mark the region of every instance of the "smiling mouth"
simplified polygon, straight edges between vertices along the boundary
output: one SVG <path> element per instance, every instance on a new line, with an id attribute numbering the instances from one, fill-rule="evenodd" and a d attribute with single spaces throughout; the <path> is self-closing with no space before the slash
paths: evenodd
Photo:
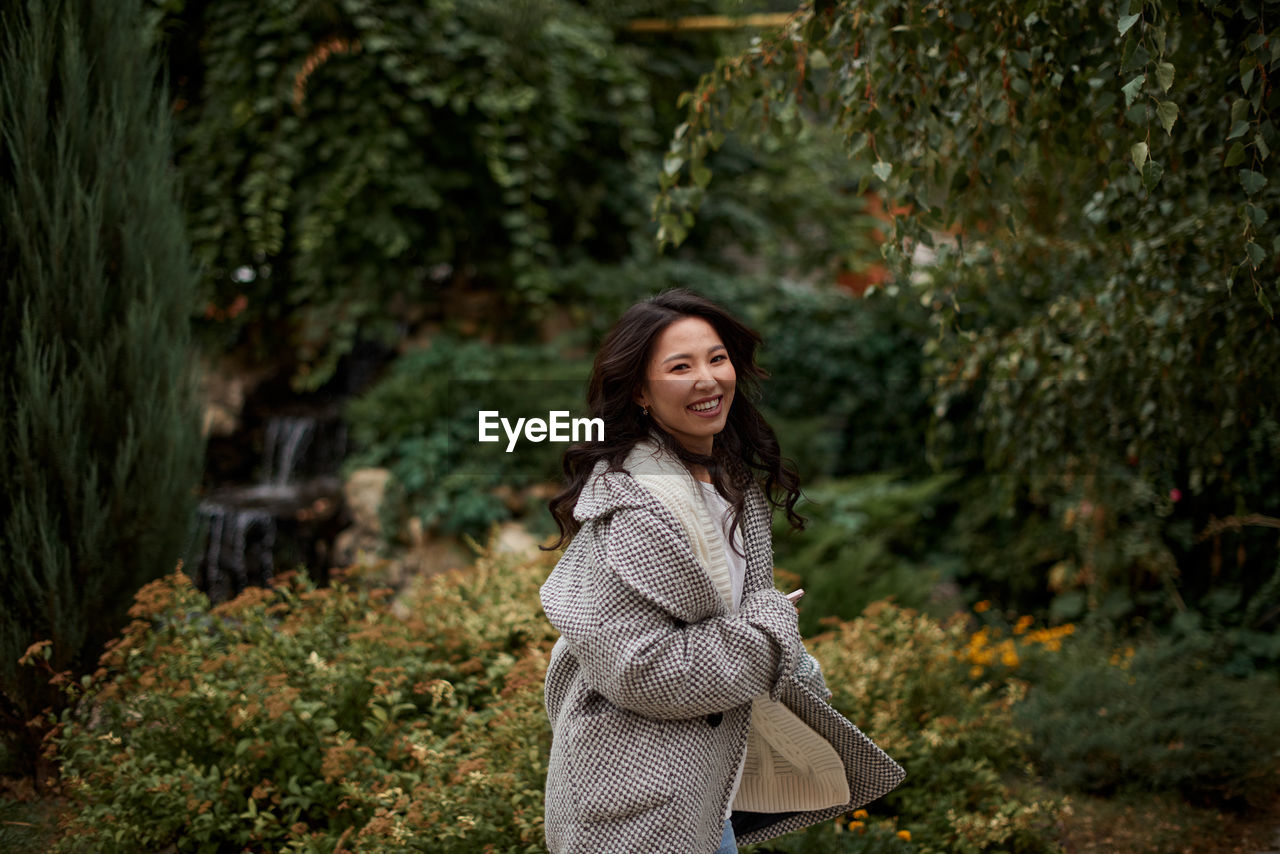
<path id="1" fill-rule="evenodd" d="M 700 415 L 709 415 L 718 413 L 721 407 L 723 399 L 723 394 L 711 400 L 696 404 L 690 405 L 685 409 Z"/>

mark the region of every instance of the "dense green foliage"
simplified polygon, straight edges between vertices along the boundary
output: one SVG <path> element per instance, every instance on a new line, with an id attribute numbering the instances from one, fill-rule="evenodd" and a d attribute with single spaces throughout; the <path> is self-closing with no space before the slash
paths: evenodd
<path id="1" fill-rule="evenodd" d="M 1270 35 L 1280 4 L 1133 2 L 1102 13 L 1092 4 L 1069 2 L 921 4 L 882 0 L 807 4 L 786 28 L 719 62 L 686 99 L 686 121 L 673 134 L 656 207 L 664 243 L 683 241 L 704 187 L 715 187 L 709 159 L 731 127 L 760 127 L 786 138 L 812 116 L 827 116 L 847 134 L 847 149 L 871 171 L 865 182 L 902 207 L 885 248 L 901 286 L 932 311 L 924 379 L 932 397 L 934 454 L 971 460 L 995 515 L 1065 526 L 1071 541 L 1009 571 L 1039 578 L 1032 596 L 1053 595 L 1062 614 L 1106 607 L 1111 615 L 1167 616 L 1226 591 L 1243 602 L 1268 595 L 1250 631 L 1276 628 L 1275 538 L 1264 530 L 1278 485 L 1273 461 L 1280 450 L 1280 399 L 1274 393 L 1280 346 L 1272 311 L 1280 246 L 1275 214 L 1280 182 L 1270 155 L 1280 136 L 1270 114 L 1278 102 L 1269 79 L 1280 66 L 1280 41 Z M 1217 558 L 1223 550 L 1242 555 L 1235 563 Z"/>
<path id="2" fill-rule="evenodd" d="M 319 388 L 358 339 L 391 342 L 424 319 L 447 319 L 463 293 L 492 292 L 496 308 L 483 323 L 508 340 L 532 340 L 552 300 L 563 300 L 565 271 L 588 264 L 607 277 L 618 262 L 651 263 L 655 254 L 647 202 L 660 167 L 663 134 L 677 122 L 676 96 L 712 63 L 716 48 L 740 37 L 655 38 L 628 33 L 626 23 L 635 16 L 712 11 L 715 2 L 610 3 L 539 0 L 514 6 L 493 2 L 404 4 L 393 0 L 300 4 L 292 0 L 167 3 L 159 25 L 168 39 L 181 143 L 177 158 L 186 180 L 191 234 L 204 270 L 204 318 L 199 327 L 213 350 L 238 350 L 288 366 L 299 390 Z M 806 133 L 770 150 L 727 145 L 717 167 L 730 177 L 707 202 L 707 217 L 684 253 L 723 271 L 741 263 L 806 276 L 863 268 L 874 252 L 853 165 L 844 166 L 832 134 Z"/>
<path id="3" fill-rule="evenodd" d="M 441 334 L 426 348 L 401 356 L 371 391 L 348 405 L 347 416 L 356 450 L 346 462 L 347 469 L 385 465 L 393 475 L 392 497 L 382 505 L 389 532 L 402 530 L 408 517 L 417 517 L 425 529 L 481 537 L 491 523 L 509 518 L 513 511 L 494 490 L 500 485 L 517 487 L 558 479 L 563 445 L 520 440 L 511 451 L 509 436 L 500 426 L 490 433 L 498 442 L 478 443 L 480 411 L 500 413 L 512 423 L 518 418 L 547 418 L 552 410 L 569 412 L 574 419 L 587 416 L 583 391 L 590 367 L 581 357 L 572 357 L 556 345 L 493 344 Z"/>
<path id="4" fill-rule="evenodd" d="M 1280 710 L 1274 701 L 1280 688 L 1274 673 L 1255 673 L 1243 678 L 1229 675 L 1229 648 L 1209 634 L 1194 631 L 1137 644 L 1107 657 L 1109 644 L 1097 638 L 1082 638 L 1034 677 L 1036 685 L 1019 711 L 1019 723 L 1032 735 L 1032 754 L 1053 783 L 1066 789 L 1110 795 L 1131 790 L 1173 791 L 1195 804 L 1265 807 L 1280 789 Z"/>
<path id="5" fill-rule="evenodd" d="M 394 499 L 385 505 L 390 531 L 401 530 L 408 515 L 419 517 L 425 529 L 481 536 L 488 524 L 512 516 L 512 510 L 493 488 L 557 480 L 563 445 L 520 443 L 512 454 L 505 451 L 507 441 L 492 445 L 477 444 L 477 410 L 495 410 L 509 417 L 543 417 L 554 408 L 585 416 L 585 390 L 592 352 L 615 319 L 632 302 L 667 286 L 684 285 L 732 307 L 765 338 L 759 362 L 773 375 L 766 385 L 765 406 L 782 436 L 784 449 L 807 478 L 894 467 L 907 474 L 925 473 L 926 401 L 920 378 L 923 308 L 883 292 L 861 300 L 839 291 L 790 282 L 782 278 L 736 274 L 696 263 L 666 259 L 651 264 L 581 265 L 561 273 L 560 286 L 574 327 L 555 340 L 539 345 L 491 343 L 440 332 L 427 347 L 401 356 L 370 391 L 346 408 L 356 449 L 346 467 L 387 466 L 394 475 Z M 943 482 L 938 480 L 865 494 L 872 503 L 901 492 L 901 499 L 873 509 L 877 554 L 904 535 L 913 514 L 929 513 Z M 841 555 L 817 556 L 824 544 L 798 558 L 807 566 L 840 562 Z M 876 598 L 864 590 L 832 613 L 854 616 L 853 603 L 864 604 Z M 912 586 L 904 578 L 888 587 L 904 590 Z M 851 533 L 847 525 L 832 535 L 838 539 Z"/>
<path id="6" fill-rule="evenodd" d="M 0 46 L 0 126 L 4 131 L 0 157 L 0 379 L 0 590 L 0 711 L 5 729 L 39 739 L 24 723 L 59 697 L 16 661 L 37 640 L 53 640 L 49 659 L 58 670 L 89 667 L 106 639 L 119 630 L 134 591 L 168 569 L 180 553 L 201 463 L 202 441 L 191 373 L 190 320 L 197 284 L 170 165 L 170 120 L 156 83 L 157 67 L 138 3 L 94 4 L 41 2 L 6 4 Z M 27 743 L 20 759 L 30 764 L 35 748 Z"/>
<path id="7" fill-rule="evenodd" d="M 952 579 L 963 562 L 962 556 L 939 551 L 938 537 L 928 535 L 954 474 L 904 481 L 889 472 L 825 480 L 805 489 L 805 497 L 795 509 L 808 520 L 804 532 L 792 532 L 781 513 L 774 518 L 774 559 L 777 566 L 793 574 L 807 593 L 799 624 L 805 633 L 816 631 L 821 620 L 832 616 L 851 620 L 873 602 L 889 598 L 902 607 L 926 609 L 941 582 Z M 943 603 L 954 608 L 956 601 Z"/>
<path id="8" fill-rule="evenodd" d="M 550 270 L 576 258 L 614 259 L 628 252 L 628 236 L 644 215 L 640 161 L 655 145 L 648 81 L 637 71 L 635 49 L 615 43 L 614 32 L 599 12 L 568 0 L 408 4 L 381 0 L 299 5 L 295 0 L 221 0 L 190 4 L 172 26 L 183 145 L 178 156 L 187 181 L 193 242 L 204 267 L 211 342 L 222 348 L 238 343 L 295 363 L 298 388 L 319 387 L 358 336 L 394 342 L 397 327 L 456 288 L 502 288 L 508 313 L 497 320 L 528 335 L 551 288 Z"/>
<path id="9" fill-rule="evenodd" d="M 56 741 L 72 803 L 64 851 L 213 850 L 219 845 L 297 852 L 331 852 L 338 840 L 351 852 L 542 851 L 542 790 L 549 733 L 542 703 L 543 676 L 554 633 L 538 608 L 537 592 L 556 555 L 500 556 L 486 550 L 474 567 L 434 577 L 390 607 L 387 590 L 370 590 L 354 575 L 317 590 L 301 574 L 212 608 L 179 572 L 141 591 L 128 629 L 63 720 Z M 890 844 L 899 829 L 913 836 L 899 851 L 1050 850 L 1057 800 L 1025 795 L 1008 782 L 1026 775 L 1025 739 L 1011 736 L 1016 682 L 969 680 L 963 623 L 942 625 L 909 611 L 882 604 L 857 621 L 833 625 L 812 644 L 836 693 L 833 702 L 909 768 L 908 781 L 889 798 L 839 825 L 855 838 Z M 803 837 L 806 851 L 875 851 L 871 846 L 848 848 L 831 822 Z M 848 822 L 872 828 L 863 838 Z"/>
<path id="10" fill-rule="evenodd" d="M 628 262 L 608 269 L 585 264 L 562 273 L 561 290 L 576 324 L 572 343 L 593 352 L 609 328 L 631 303 L 669 287 L 687 287 L 723 305 L 763 336 L 758 361 L 769 373 L 762 403 L 782 437 L 784 453 L 795 458 L 805 479 L 894 468 L 917 475 L 929 472 L 925 452 L 928 425 L 927 394 L 921 382 L 928 313 L 904 294 L 878 291 L 862 299 L 824 283 L 802 283 L 777 275 L 740 273 L 691 260 L 661 259 L 652 263 Z"/>

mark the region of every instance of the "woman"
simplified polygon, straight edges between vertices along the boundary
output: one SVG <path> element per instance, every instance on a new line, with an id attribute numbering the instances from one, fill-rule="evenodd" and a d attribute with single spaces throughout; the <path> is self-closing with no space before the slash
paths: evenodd
<path id="1" fill-rule="evenodd" d="M 816 662 L 803 649 L 793 603 L 773 587 L 769 498 L 798 529 L 799 476 L 782 460 L 775 434 L 752 403 L 764 374 L 754 361 L 760 338 L 721 308 L 686 290 L 672 290 L 631 307 L 608 333 L 595 360 L 587 394 L 592 416 L 604 420 L 604 440 L 567 450 L 564 465 L 568 486 L 549 503 L 564 540 L 573 540 L 540 592 L 544 611 L 561 636 L 553 648 L 546 678 L 546 706 L 553 734 L 546 786 L 546 840 L 553 852 L 735 852 L 737 841 L 758 842 L 845 812 L 884 794 L 902 779 L 903 771 L 824 701 L 830 696 Z M 752 471 L 763 473 L 763 490 Z"/>

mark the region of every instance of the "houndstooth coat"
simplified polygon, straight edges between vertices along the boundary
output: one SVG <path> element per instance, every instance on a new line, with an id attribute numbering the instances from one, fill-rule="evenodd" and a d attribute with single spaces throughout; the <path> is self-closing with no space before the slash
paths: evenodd
<path id="1" fill-rule="evenodd" d="M 743 539 L 748 564 L 740 609 L 732 614 L 694 552 L 681 521 L 666 504 L 626 472 L 606 472 L 602 461 L 585 486 L 573 513 L 582 526 L 540 592 L 545 613 L 561 635 L 553 649 L 546 677 L 546 709 L 554 733 L 546 780 L 545 837 L 552 854 L 651 852 L 709 854 L 717 849 L 730 792 L 748 740 L 753 704 L 765 695 L 779 702 L 834 748 L 844 766 L 850 801 L 822 809 L 732 813 L 739 843 L 760 842 L 860 807 L 894 788 L 905 775 L 901 768 L 795 675 L 804 654 L 794 606 L 773 586 L 770 513 L 760 488 L 752 483 L 744 510 Z"/>

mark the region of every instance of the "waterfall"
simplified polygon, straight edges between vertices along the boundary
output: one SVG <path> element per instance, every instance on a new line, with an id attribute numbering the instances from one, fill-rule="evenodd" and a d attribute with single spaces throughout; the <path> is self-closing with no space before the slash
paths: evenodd
<path id="1" fill-rule="evenodd" d="M 341 483 L 325 472 L 335 470 L 346 448 L 346 425 L 333 419 L 326 422 L 313 416 L 270 416 L 262 433 L 262 464 L 255 484 L 214 490 L 199 504 L 193 542 L 205 538 L 195 582 L 217 603 L 234 597 L 249 585 L 269 585 L 275 573 L 275 552 L 283 524 L 294 532 L 316 514 L 308 515 L 307 508 L 327 496 L 334 507 Z"/>
<path id="2" fill-rule="evenodd" d="M 264 443 L 264 470 L 260 483 L 283 487 L 290 483 L 302 455 L 311 443 L 317 423 L 314 417 L 273 417 L 269 421 L 266 429 Z"/>

